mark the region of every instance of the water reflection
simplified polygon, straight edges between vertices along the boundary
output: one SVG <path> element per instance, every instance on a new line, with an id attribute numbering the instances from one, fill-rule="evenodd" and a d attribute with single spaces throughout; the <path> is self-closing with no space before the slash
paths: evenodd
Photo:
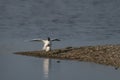
<path id="1" fill-rule="evenodd" d="M 43 69 L 44 77 L 47 78 L 48 78 L 50 67 L 50 63 L 51 63 L 50 59 L 44 59 L 43 62 Z"/>

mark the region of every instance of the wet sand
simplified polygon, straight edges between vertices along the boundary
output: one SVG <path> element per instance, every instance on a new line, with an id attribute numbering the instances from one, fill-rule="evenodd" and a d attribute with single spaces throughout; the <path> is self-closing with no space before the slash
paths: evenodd
<path id="1" fill-rule="evenodd" d="M 48 58 L 63 59 L 75 60 L 82 61 L 92 62 L 100 64 L 108 65 L 113 66 L 117 68 L 120 67 L 120 45 L 100 45 L 96 46 L 87 46 L 75 48 L 76 47 L 69 47 L 62 49 L 56 49 L 48 52 L 42 51 L 34 51 L 18 52 L 14 53 L 17 54 L 29 56 L 41 57 Z"/>

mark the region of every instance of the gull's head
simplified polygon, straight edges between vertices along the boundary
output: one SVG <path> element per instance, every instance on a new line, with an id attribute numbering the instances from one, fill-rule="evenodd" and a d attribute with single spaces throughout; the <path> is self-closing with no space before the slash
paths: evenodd
<path id="1" fill-rule="evenodd" d="M 50 41 L 50 37 L 48 37 L 48 41 Z"/>

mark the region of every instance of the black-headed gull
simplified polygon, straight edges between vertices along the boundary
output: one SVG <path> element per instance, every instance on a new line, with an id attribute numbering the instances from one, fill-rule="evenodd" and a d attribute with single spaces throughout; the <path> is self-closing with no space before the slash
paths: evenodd
<path id="1" fill-rule="evenodd" d="M 55 41 L 61 41 L 58 39 L 53 39 L 51 40 L 49 36 L 47 40 L 43 40 L 38 38 L 39 39 L 33 39 L 30 41 L 36 41 L 41 42 L 42 41 L 44 43 L 43 50 L 47 51 L 47 52 L 51 50 L 52 42 Z"/>

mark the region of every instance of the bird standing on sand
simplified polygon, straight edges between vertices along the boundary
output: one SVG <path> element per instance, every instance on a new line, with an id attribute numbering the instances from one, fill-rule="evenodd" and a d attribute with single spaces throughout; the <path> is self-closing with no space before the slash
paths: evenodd
<path id="1" fill-rule="evenodd" d="M 41 40 L 44 44 L 43 49 L 44 50 L 47 52 L 51 50 L 52 42 L 53 41 L 61 41 L 59 39 L 55 39 L 51 40 L 49 36 L 47 40 L 37 39 L 32 39 L 32 41 L 36 41 L 41 42 Z"/>

